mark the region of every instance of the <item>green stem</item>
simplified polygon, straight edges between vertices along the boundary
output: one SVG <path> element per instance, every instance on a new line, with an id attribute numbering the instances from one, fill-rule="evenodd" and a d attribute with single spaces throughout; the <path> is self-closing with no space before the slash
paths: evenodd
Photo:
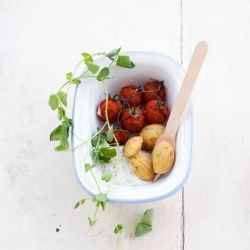
<path id="1" fill-rule="evenodd" d="M 116 173 L 116 177 L 114 182 L 113 183 L 113 187 L 111 188 L 111 192 L 112 191 L 116 184 L 117 183 L 118 175 L 117 173 L 119 168 L 118 163 L 120 160 L 120 147 L 118 142 L 115 136 L 114 137 L 117 147 L 117 151 L 116 149 L 117 153 L 117 159 L 114 158 L 115 166 L 114 174 L 115 173 Z M 113 177 L 113 176 L 112 174 L 112 177 L 110 181 L 111 184 Z M 109 189 L 108 187 L 108 191 L 109 193 Z"/>
<path id="2" fill-rule="evenodd" d="M 82 141 L 85 141 L 82 139 L 74 133 L 73 134 L 72 130 L 69 130 L 70 133 L 77 138 Z"/>
<path id="3" fill-rule="evenodd" d="M 92 169 L 90 170 L 91 172 L 91 174 L 100 192 L 101 193 L 102 193 L 98 183 L 92 171 Z M 87 151 L 87 155 L 86 153 L 84 160 L 84 161 L 86 165 L 86 159 L 90 152 L 94 150 L 96 148 L 92 148 L 91 151 L 90 149 L 88 153 Z M 98 154 L 96 154 L 93 161 L 93 165 L 94 167 L 94 163 L 96 159 L 97 155 Z"/>
<path id="4" fill-rule="evenodd" d="M 109 209 L 107 205 L 106 204 L 106 209 L 111 220 L 114 226 L 117 227 L 117 224 L 115 220 L 112 215 L 112 214 Z M 122 234 L 120 231 L 120 242 L 122 250 L 124 250 L 123 242 L 122 238 Z"/>
<path id="5" fill-rule="evenodd" d="M 110 129 L 110 125 L 108 117 L 108 91 L 106 83 L 103 81 L 102 81 L 105 91 L 106 98 L 105 113 L 107 124 L 109 129 Z M 117 146 L 118 147 L 116 151 L 117 151 L 117 155 L 118 161 L 119 163 L 120 157 L 120 153 L 119 144 L 115 136 L 114 137 L 115 141 Z M 113 173 L 112 176 L 108 186 L 107 195 L 108 195 L 111 183 L 113 178 Z M 114 172 L 112 173 L 116 172 L 117 174 L 118 169 L 118 164 L 116 160 L 113 161 L 115 161 L 115 165 L 116 167 Z M 116 182 L 117 180 L 117 175 L 116 176 Z"/>
<path id="6" fill-rule="evenodd" d="M 108 192 L 112 192 L 113 189 L 116 185 L 118 178 L 118 173 L 117 175 L 118 168 L 118 164 L 116 160 L 114 158 L 115 164 L 115 169 L 113 173 L 115 173 L 116 173 L 116 176 L 114 181 L 113 182 L 112 181 L 113 179 L 114 177 L 113 176 L 114 174 L 112 176 L 112 177 L 110 181 L 110 184 L 112 182 L 112 184 L 113 184 L 112 188 L 109 190 L 108 188 Z"/>
<path id="7" fill-rule="evenodd" d="M 86 73 L 88 73 L 89 70 L 87 70 L 81 74 L 78 78 L 83 78 L 83 77 Z M 86 76 L 86 77 L 90 77 L 90 76 Z M 93 77 L 95 77 L 94 75 Z M 91 77 L 92 77 L 92 76 Z"/>
<path id="8" fill-rule="evenodd" d="M 63 84 L 58 91 L 58 92 L 62 90 L 63 88 L 67 86 L 67 88 L 65 92 L 67 96 L 69 92 L 70 88 L 73 83 L 72 82 L 73 79 L 88 78 L 96 78 L 96 76 L 92 74 L 86 74 L 90 71 L 87 69 L 77 77 L 75 77 L 76 72 L 81 64 L 84 62 L 85 63 L 88 58 L 95 56 L 105 55 L 105 53 L 100 52 L 102 53 L 96 53 L 82 59 L 76 66 L 73 72 L 72 73 L 72 79 Z M 108 117 L 108 97 L 109 99 L 107 84 L 103 81 L 102 81 L 105 89 L 106 99 L 105 113 L 106 121 L 105 123 L 100 130 L 89 138 L 88 140 L 84 141 L 78 137 L 76 137 L 82 141 L 78 146 L 68 150 L 65 150 L 65 152 L 69 152 L 74 150 L 82 146 L 97 136 L 102 132 L 103 132 L 107 125 L 110 130 L 111 126 Z M 107 192 L 107 196 L 111 189 L 115 187 L 115 183 L 112 183 L 114 185 L 112 188 L 111 184 L 111 181 L 114 177 L 114 173 L 116 173 L 116 177 L 115 182 L 117 181 L 117 176 L 118 176 L 117 172 L 119 168 L 118 164 L 120 160 L 120 151 L 119 144 L 115 136 L 114 135 L 114 139 L 116 143 L 117 147 L 117 156 L 114 158 L 115 168 L 114 172 L 112 172 L 112 176 L 108 186 Z M 115 227 L 117 228 L 117 224 L 109 208 L 106 203 L 106 209 L 111 220 Z M 101 189 L 93 172 L 93 170 L 91 167 L 90 171 L 96 185 L 100 193 L 101 195 L 102 193 Z M 91 151 L 95 150 L 99 151 L 99 141 L 96 147 L 92 147 L 87 154 L 86 154 L 84 159 L 86 165 L 86 161 L 87 157 L 91 152 Z M 120 243 L 122 250 L 124 250 L 123 239 L 122 234 L 123 230 L 119 233 Z M 114 64 L 115 64 L 119 55 L 120 54 L 117 54 L 107 67 L 109 68 Z M 93 216 L 93 221 L 95 221 L 99 207 L 100 206 L 98 206 L 95 211 L 94 215 Z M 93 166 L 95 166 L 97 156 L 97 154 L 96 154 L 93 160 Z M 97 64 L 100 64 L 105 58 L 105 56 L 99 60 Z M 126 230 L 131 227 L 136 225 L 138 222 L 126 228 Z M 67 107 L 63 105 L 65 110 L 65 116 L 66 114 L 66 109 Z M 62 105 L 60 102 L 60 107 L 62 107 Z M 99 140 L 102 140 L 100 136 Z M 72 132 L 73 136 L 75 136 Z M 92 225 L 91 230 L 93 227 Z"/>
<path id="9" fill-rule="evenodd" d="M 140 221 L 139 221 L 135 223 L 134 223 L 131 225 L 123 229 L 123 231 L 125 231 L 137 225 Z"/>
<path id="10" fill-rule="evenodd" d="M 117 59 L 118 55 L 116 55 L 114 61 L 113 59 L 108 67 L 109 68 L 112 66 L 115 61 L 116 63 L 116 57 Z"/>
<path id="11" fill-rule="evenodd" d="M 93 222 L 95 220 L 97 213 L 99 209 L 99 205 L 96 209 L 96 210 L 93 217 Z"/>
<path id="12" fill-rule="evenodd" d="M 87 157 L 90 153 L 91 152 L 96 148 L 91 148 L 91 150 L 89 150 L 86 154 L 84 158 L 84 162 L 86 165 L 86 161 Z"/>
<path id="13" fill-rule="evenodd" d="M 68 81 L 62 85 L 59 89 L 58 92 L 62 90 L 70 81 Z"/>
<path id="14" fill-rule="evenodd" d="M 124 250 L 123 240 L 122 236 L 122 232 L 120 232 L 120 238 L 119 236 L 120 240 L 120 243 L 122 250 Z"/>
<path id="15" fill-rule="evenodd" d="M 92 169 L 90 169 L 91 174 L 93 178 L 100 193 L 102 194 L 102 192 L 98 183 L 96 179 L 94 174 L 93 173 Z"/>
<path id="16" fill-rule="evenodd" d="M 103 81 L 102 81 L 105 91 L 106 99 L 105 97 L 106 101 L 105 110 L 105 115 L 108 127 L 110 130 L 110 125 L 108 117 L 108 100 L 109 96 L 108 95 L 108 91 L 106 83 Z"/>
<path id="17" fill-rule="evenodd" d="M 96 78 L 96 76 L 84 76 L 84 74 L 83 74 L 77 78 L 82 78 L 80 79 L 85 78 Z"/>
<path id="18" fill-rule="evenodd" d="M 109 209 L 108 206 L 109 205 L 106 205 L 106 209 L 108 213 L 111 220 L 115 227 L 117 226 L 117 224 L 115 220 L 112 215 L 112 214 Z"/>
<path id="19" fill-rule="evenodd" d="M 101 129 L 95 134 L 92 136 L 87 140 L 75 147 L 71 149 L 63 151 L 66 152 L 70 152 L 82 146 L 91 140 L 96 136 L 99 134 L 100 134 L 107 124 L 107 122 L 105 122 L 105 123 Z"/>
<path id="20" fill-rule="evenodd" d="M 83 62 L 84 62 L 85 59 L 82 59 L 77 65 L 74 70 L 72 75 L 72 79 L 74 79 L 74 76 L 76 71 L 81 64 Z"/>
<path id="21" fill-rule="evenodd" d="M 112 172 L 112 175 L 110 180 L 109 183 L 107 191 L 107 197 L 110 189 L 111 183 L 112 177 L 113 179 L 114 172 Z"/>
<path id="22" fill-rule="evenodd" d="M 85 58 L 84 59 L 84 60 L 90 57 L 96 56 L 100 56 L 100 53 L 96 53 L 94 54 L 93 54 Z M 81 74 L 78 78 L 85 78 L 85 77 L 82 77 L 88 72 L 90 71 L 88 70 L 85 71 L 85 72 Z M 86 78 L 89 77 L 93 77 L 96 78 L 96 76 L 86 76 Z M 103 57 L 103 59 L 101 59 L 100 63 L 101 61 L 104 60 L 105 57 Z M 106 53 L 102 54 L 105 55 L 105 54 Z"/>

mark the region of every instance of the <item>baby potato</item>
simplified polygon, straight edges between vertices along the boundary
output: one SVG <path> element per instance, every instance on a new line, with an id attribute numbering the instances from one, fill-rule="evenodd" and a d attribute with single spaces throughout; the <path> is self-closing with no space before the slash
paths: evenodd
<path id="1" fill-rule="evenodd" d="M 146 155 L 142 154 L 138 154 L 131 157 L 130 163 L 131 167 L 131 168 L 134 174 L 140 179 L 146 181 L 153 181 L 155 177 L 155 175 L 152 164 L 152 161 L 150 157 Z"/>
<path id="2" fill-rule="evenodd" d="M 161 124 L 151 124 L 146 126 L 140 131 L 139 136 L 141 136 L 143 140 L 142 149 L 143 150 L 147 151 L 151 151 L 153 149 L 156 142 L 160 135 L 164 133 L 165 128 L 166 127 Z"/>
<path id="3" fill-rule="evenodd" d="M 153 152 L 152 159 L 154 172 L 157 174 L 164 174 L 168 172 L 171 168 L 173 164 L 175 155 L 174 149 L 171 144 L 166 141 L 162 141 L 155 147 Z"/>
<path id="4" fill-rule="evenodd" d="M 124 147 L 124 156 L 129 158 L 130 157 L 136 155 L 141 149 L 143 140 L 141 136 L 136 136 L 131 138 L 126 142 L 126 143 Z"/>

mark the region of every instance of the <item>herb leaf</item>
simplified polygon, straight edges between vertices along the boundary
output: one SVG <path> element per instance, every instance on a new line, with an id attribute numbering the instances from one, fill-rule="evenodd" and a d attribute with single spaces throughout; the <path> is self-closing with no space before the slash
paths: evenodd
<path id="1" fill-rule="evenodd" d="M 97 56 L 100 56 L 105 55 L 105 52 L 99 52 L 94 54 Z"/>
<path id="2" fill-rule="evenodd" d="M 62 120 L 62 119 L 65 115 L 65 111 L 62 107 L 58 107 L 58 119 L 61 120 Z"/>
<path id="3" fill-rule="evenodd" d="M 99 207 L 101 204 L 102 209 L 105 210 L 105 208 L 106 202 L 97 201 L 96 206 L 97 207 Z"/>
<path id="4" fill-rule="evenodd" d="M 121 49 L 122 48 L 117 48 L 119 49 L 114 49 L 107 53 L 106 52 L 106 57 L 107 57 L 112 60 L 114 60 L 113 57 L 119 54 L 119 53 Z"/>
<path id="5" fill-rule="evenodd" d="M 116 64 L 116 65 L 121 67 L 128 68 L 130 69 L 135 67 L 134 63 L 130 61 L 130 57 L 128 56 L 118 56 L 118 58 Z"/>
<path id="6" fill-rule="evenodd" d="M 154 210 L 153 209 L 149 209 L 147 210 L 146 210 L 142 217 L 137 225 L 135 233 L 135 236 L 138 237 L 143 235 L 151 231 L 152 231 L 152 223 Z"/>
<path id="7" fill-rule="evenodd" d="M 72 72 L 70 72 L 66 74 L 66 79 L 70 81 L 71 81 L 73 76 Z"/>
<path id="8" fill-rule="evenodd" d="M 60 140 L 61 135 L 62 131 L 62 125 L 60 125 L 52 131 L 50 135 L 50 141 L 56 141 Z"/>
<path id="9" fill-rule="evenodd" d="M 68 149 L 69 145 L 69 143 L 67 146 L 67 143 L 64 143 L 64 145 L 61 144 L 54 148 L 55 151 L 58 152 L 63 151 Z"/>
<path id="10" fill-rule="evenodd" d="M 152 227 L 147 225 L 147 224 L 139 222 L 137 225 L 135 233 L 136 238 L 137 237 L 139 237 L 151 231 L 152 231 Z"/>
<path id="11" fill-rule="evenodd" d="M 68 126 L 68 128 L 72 126 L 73 122 L 72 124 L 72 119 L 69 118 L 65 116 L 62 118 L 64 119 L 64 123 Z"/>
<path id="12" fill-rule="evenodd" d="M 92 62 L 87 62 L 89 63 L 86 63 L 88 70 L 93 74 L 97 73 L 98 69 L 99 71 L 99 66 L 96 64 Z"/>
<path id="13" fill-rule="evenodd" d="M 81 80 L 77 79 L 78 78 L 74 78 L 73 80 L 72 78 L 72 82 L 71 80 L 72 84 L 76 84 L 77 85 L 81 83 Z"/>
<path id="14" fill-rule="evenodd" d="M 81 199 L 83 200 L 78 201 L 74 207 L 74 209 L 78 208 L 79 206 L 85 203 L 86 199 Z"/>
<path id="15" fill-rule="evenodd" d="M 97 136 L 96 136 L 91 139 L 91 143 L 93 147 L 96 147 L 99 141 L 99 137 Z"/>
<path id="16" fill-rule="evenodd" d="M 56 152 L 67 150 L 69 147 L 68 136 L 69 138 L 69 129 L 72 125 L 72 120 L 68 118 L 65 116 L 63 116 L 62 119 L 63 120 L 62 123 L 61 127 L 59 126 L 57 127 L 58 131 L 52 131 L 53 135 L 55 132 L 56 134 L 57 135 L 53 136 L 53 139 L 57 139 L 58 141 L 59 133 L 60 131 L 60 146 L 59 144 L 56 148 L 55 146 L 55 151 L 58 151 Z"/>
<path id="17" fill-rule="evenodd" d="M 112 158 L 116 156 L 117 154 L 116 149 L 112 148 L 101 148 L 100 151 L 103 156 L 107 158 Z"/>
<path id="18" fill-rule="evenodd" d="M 88 163 L 86 163 L 85 166 L 85 172 L 87 172 L 92 169 L 92 165 L 91 165 Z"/>
<path id="19" fill-rule="evenodd" d="M 111 159 L 101 155 L 102 154 L 97 154 L 98 160 L 95 164 L 96 165 L 101 165 L 107 163 L 109 163 Z"/>
<path id="20" fill-rule="evenodd" d="M 110 142 L 113 140 L 114 135 L 114 131 L 113 126 L 111 126 L 108 131 L 109 132 L 106 132 L 107 137 L 107 141 Z"/>
<path id="21" fill-rule="evenodd" d="M 124 226 L 124 224 L 119 224 L 115 227 L 114 232 L 114 234 L 121 233 Z"/>
<path id="22" fill-rule="evenodd" d="M 64 106 L 67 106 L 67 94 L 65 92 L 61 91 L 60 90 L 57 94 L 57 96 L 61 102 L 62 102 Z"/>
<path id="23" fill-rule="evenodd" d="M 61 136 L 60 141 L 60 145 L 59 146 L 61 147 L 55 147 L 57 148 L 54 150 L 58 151 L 56 150 L 62 151 L 67 150 L 69 147 L 69 143 L 66 137 L 62 135 Z"/>
<path id="24" fill-rule="evenodd" d="M 93 59 L 91 55 L 85 52 L 83 52 L 82 55 L 84 57 L 84 61 L 86 65 L 88 62 L 93 62 Z"/>
<path id="25" fill-rule="evenodd" d="M 53 94 L 52 94 L 49 99 L 49 106 L 50 106 L 52 110 L 54 110 L 58 107 L 59 103 L 59 101 L 57 95 Z"/>
<path id="26" fill-rule="evenodd" d="M 103 210 L 105 210 L 106 203 L 107 199 L 107 194 L 101 193 L 99 194 L 98 194 L 94 196 L 93 196 L 92 200 L 93 202 L 97 202 L 96 207 L 99 207 L 101 205 Z"/>
<path id="27" fill-rule="evenodd" d="M 107 77 L 109 74 L 110 73 L 109 68 L 105 67 L 103 68 L 102 68 L 97 77 L 97 80 L 100 81 L 104 81 Z"/>
<path id="28" fill-rule="evenodd" d="M 89 218 L 88 216 L 88 220 L 90 227 L 94 226 L 94 224 L 98 221 L 96 220 L 91 220 L 90 216 Z"/>
<path id="29" fill-rule="evenodd" d="M 151 209 L 146 210 L 144 214 L 143 215 L 143 216 L 140 220 L 140 222 L 147 224 L 148 226 L 152 226 L 153 217 L 154 211 L 155 210 L 151 208 Z"/>
<path id="30" fill-rule="evenodd" d="M 102 180 L 106 181 L 104 182 L 109 182 L 111 180 L 113 173 L 109 171 L 105 172 L 102 176 Z"/>
<path id="31" fill-rule="evenodd" d="M 98 194 L 94 196 L 97 201 L 99 201 L 106 202 L 107 198 L 107 194 L 101 193 L 103 194 Z"/>
<path id="32" fill-rule="evenodd" d="M 66 138 L 67 140 L 69 136 L 69 135 L 68 131 L 70 126 L 69 125 L 67 122 L 68 121 L 63 121 L 62 124 L 62 136 Z"/>

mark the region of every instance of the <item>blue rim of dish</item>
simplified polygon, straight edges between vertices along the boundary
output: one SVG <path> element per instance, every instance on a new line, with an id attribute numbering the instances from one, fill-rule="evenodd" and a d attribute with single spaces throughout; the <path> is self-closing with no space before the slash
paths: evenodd
<path id="1" fill-rule="evenodd" d="M 117 204 L 139 204 L 148 203 L 165 199 L 173 195 L 179 191 L 186 183 L 188 179 L 192 169 L 193 156 L 194 140 L 194 120 L 193 107 L 192 98 L 190 98 L 189 105 L 190 109 L 191 121 L 191 141 L 190 154 L 188 166 L 188 170 L 186 174 L 180 183 L 174 188 L 169 192 L 163 195 L 151 197 L 146 199 L 139 200 L 138 198 L 137 200 L 131 199 L 118 199 L 116 198 L 114 199 L 107 197 L 107 202 Z M 80 180 L 77 174 L 76 168 L 75 157 L 75 152 L 73 149 L 72 153 L 73 168 L 75 177 L 77 181 L 80 186 L 86 193 L 92 197 L 96 194 L 91 192 L 87 189 L 85 187 Z M 172 57 L 163 53 L 146 51 L 127 51 L 122 53 L 135 53 L 139 52 L 151 54 L 157 54 L 166 57 L 170 58 L 173 62 L 179 66 L 180 66 L 184 73 L 185 73 L 183 66 L 179 63 Z M 77 93 L 78 86 L 76 86 L 74 97 L 72 112 L 72 119 L 73 123 L 74 124 L 75 108 L 76 93 Z M 74 133 L 74 126 L 73 124 L 72 130 L 71 137 L 71 142 L 72 148 L 74 148 L 74 141 L 73 137 Z M 100 60 L 100 58 L 99 58 L 95 60 Z"/>

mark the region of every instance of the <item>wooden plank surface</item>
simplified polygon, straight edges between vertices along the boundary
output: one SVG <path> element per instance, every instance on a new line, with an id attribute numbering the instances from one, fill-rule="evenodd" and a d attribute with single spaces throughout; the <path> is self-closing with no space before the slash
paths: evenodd
<path id="1" fill-rule="evenodd" d="M 152 1 L 108 0 L 83 1 L 77 0 L 52 1 L 10 0 L 0 2 L 0 95 L 1 100 L 0 149 L 0 249 L 14 249 L 25 250 L 29 249 L 82 250 L 103 249 L 116 250 L 120 249 L 118 236 L 113 234 L 113 226 L 107 214 L 100 213 L 98 224 L 94 231 L 87 235 L 98 234 L 94 237 L 85 236 L 89 227 L 87 217 L 92 214 L 93 206 L 90 202 L 75 210 L 73 208 L 77 201 L 86 196 L 75 180 L 72 167 L 71 154 L 55 153 L 48 137 L 57 122 L 47 103 L 49 95 L 57 90 L 64 82 L 65 74 L 73 69 L 81 57 L 81 52 L 96 48 L 108 50 L 121 46 L 126 50 L 145 50 L 165 53 L 175 58 L 187 67 L 196 43 L 200 40 L 206 40 L 209 45 L 209 52 L 192 97 L 195 114 L 195 143 L 193 167 L 190 177 L 184 189 L 168 199 L 148 204 L 136 205 L 109 205 L 118 222 L 132 224 L 147 208 L 155 208 L 155 215 L 152 233 L 136 239 L 132 228 L 124 233 L 124 249 L 150 250 L 154 249 L 163 250 L 250 250 L 250 239 L 248 235 L 250 231 L 250 188 L 249 119 L 250 95 L 249 72 L 250 40 L 250 2 L 246 0 L 234 1 L 214 0 L 210 1 L 198 0 L 183 1 L 159 0 Z M 73 90 L 69 99 L 73 101 Z"/>
<path id="2" fill-rule="evenodd" d="M 183 61 L 186 66 L 191 53 L 191 49 L 198 39 L 205 39 L 209 44 L 210 50 L 201 75 L 193 95 L 193 101 L 195 109 L 195 145 L 193 170 L 190 178 L 185 188 L 185 250 L 197 249 L 210 250 L 224 249 L 229 250 L 239 249 L 246 250 L 250 248 L 250 240 L 249 236 L 250 228 L 249 220 L 250 216 L 250 185 L 248 180 L 250 176 L 250 157 L 249 153 L 250 145 L 249 121 L 250 95 L 250 88 L 249 81 L 250 77 L 249 64 L 250 48 L 249 44 L 250 32 L 250 18 L 249 14 L 250 6 L 250 1 L 183 1 Z"/>
<path id="3" fill-rule="evenodd" d="M 108 249 L 112 250 L 120 249 L 118 236 L 113 233 L 114 227 L 106 213 L 100 213 L 95 233 L 101 233 L 93 238 L 85 235 L 89 228 L 87 217 L 92 216 L 94 208 L 90 202 L 76 210 L 72 209 L 78 200 L 86 196 L 77 183 L 73 174 L 71 158 L 71 154 L 55 153 L 48 137 L 50 132 L 56 125 L 55 115 L 48 106 L 48 97 L 64 83 L 65 74 L 73 69 L 81 57 L 81 53 L 96 47 L 107 50 L 122 46 L 127 50 L 144 50 L 164 52 L 180 60 L 180 4 L 169 1 L 90 1 L 33 1 L 29 0 L 19 1 L 2 1 L 0 10 L 1 54 L 1 112 L 2 116 L 1 131 L 1 140 L 5 142 L 0 146 L 1 163 L 0 174 L 1 182 L 0 221 L 0 249 L 73 249 L 77 250 Z M 167 244 L 172 249 L 179 248 L 181 240 L 181 197 L 179 193 L 169 199 L 152 204 L 136 205 L 111 205 L 115 219 L 122 223 L 132 223 L 139 219 L 147 208 L 155 208 L 154 230 L 149 237 L 134 238 L 134 228 L 124 234 L 124 249 L 165 249 Z"/>

